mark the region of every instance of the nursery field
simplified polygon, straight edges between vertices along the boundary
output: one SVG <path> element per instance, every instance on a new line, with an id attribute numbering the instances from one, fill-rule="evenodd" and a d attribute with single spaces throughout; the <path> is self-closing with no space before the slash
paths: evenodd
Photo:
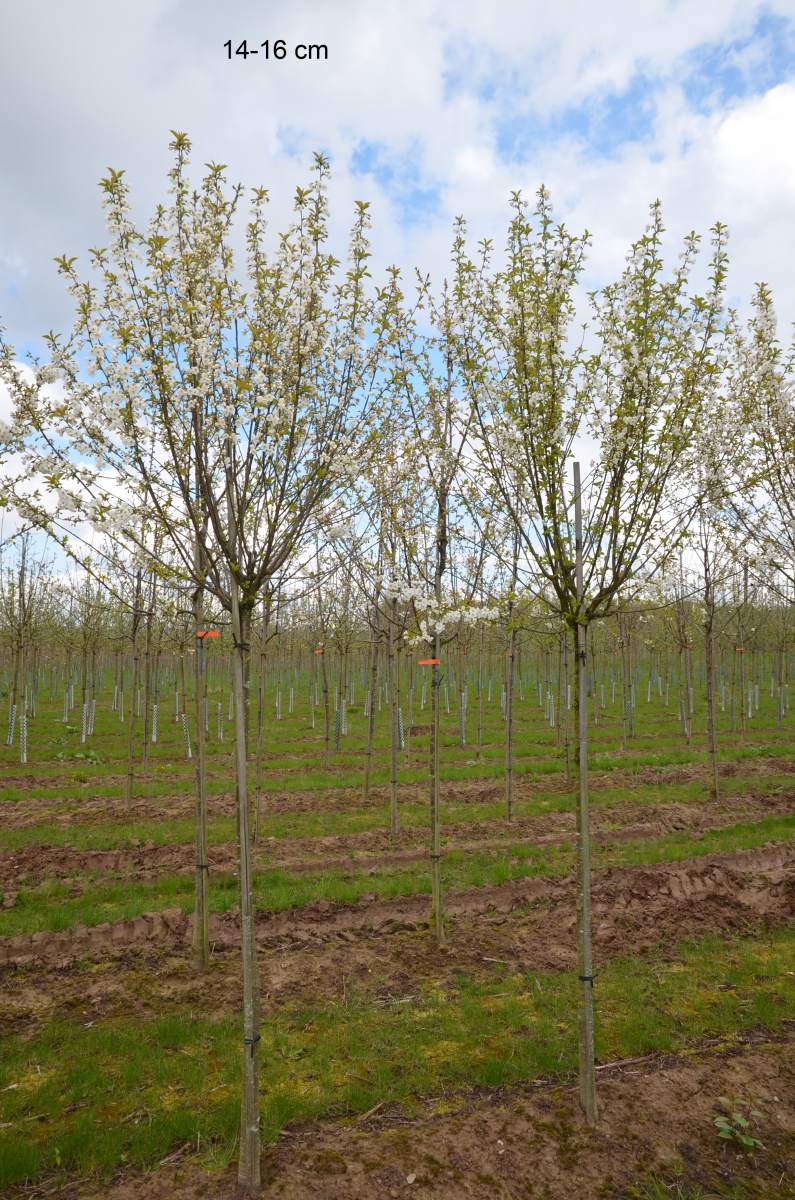
<path id="1" fill-rule="evenodd" d="M 507 821 L 503 782 L 505 729 L 498 696 L 484 704 L 482 745 L 462 744 L 457 712 L 441 713 L 441 805 L 446 944 L 439 950 L 429 927 L 428 728 L 418 710 L 399 755 L 399 834 L 389 834 L 389 735 L 385 713 L 377 717 L 371 794 L 362 798 L 366 722 L 360 704 L 347 708 L 347 732 L 326 765 L 323 722 L 311 727 L 305 706 L 268 715 L 253 888 L 262 990 L 262 1104 L 264 1194 L 287 1198 L 496 1197 L 795 1197 L 795 750 L 792 712 L 781 715 L 765 693 L 741 737 L 719 712 L 721 798 L 712 798 L 702 712 L 696 711 L 692 744 L 686 744 L 673 706 L 652 688 L 638 696 L 634 734 L 623 751 L 620 713 L 613 702 L 590 732 L 598 1126 L 588 1129 L 577 1102 L 577 978 L 574 867 L 575 783 L 566 777 L 559 739 L 529 687 L 514 711 L 514 818 Z M 60 700 L 44 698 L 29 726 L 28 763 L 20 766 L 17 746 L 0 751 L 0 1193 L 5 1197 L 217 1197 L 232 1195 L 240 1097 L 240 948 L 232 724 L 208 723 L 210 963 L 203 974 L 192 965 L 191 942 L 195 863 L 193 763 L 185 758 L 182 726 L 162 706 L 158 741 L 136 767 L 134 798 L 125 803 L 126 738 L 105 688 L 98 695 L 94 733 L 82 742 L 79 705 L 65 723 Z"/>

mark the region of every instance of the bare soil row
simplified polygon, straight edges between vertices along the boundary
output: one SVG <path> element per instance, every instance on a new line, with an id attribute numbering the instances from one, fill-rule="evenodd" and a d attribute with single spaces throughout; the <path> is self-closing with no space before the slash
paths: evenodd
<path id="1" fill-rule="evenodd" d="M 80 875 L 143 880 L 193 871 L 195 854 L 192 843 L 162 844 L 151 842 L 135 847 L 112 850 L 83 851 L 70 848 L 35 845 L 0 854 L 0 891 L 57 878 L 74 882 L 77 895 L 81 889 Z M 368 871 L 420 861 L 426 856 L 427 830 L 417 826 L 404 829 L 394 838 L 385 830 L 301 839 L 267 837 L 254 851 L 258 869 L 279 868 L 289 872 Z M 641 810 L 631 802 L 593 810 L 593 833 L 603 842 L 664 836 L 673 832 L 702 832 L 726 827 L 742 821 L 795 812 L 795 790 L 774 794 L 762 792 L 695 804 L 644 805 Z M 574 815 L 570 812 L 554 812 L 531 817 L 451 824 L 444 828 L 446 848 L 470 851 L 494 849 L 511 842 L 529 841 L 538 846 L 564 844 L 574 836 Z M 212 873 L 225 873 L 236 869 L 237 852 L 233 843 L 211 846 L 208 857 Z"/>
<path id="2" fill-rule="evenodd" d="M 122 776 L 108 776 L 85 784 L 85 795 L 61 800 L 56 796 L 36 796 L 37 789 L 52 790 L 52 780 L 23 776 L 31 791 L 23 801 L 4 804 L 3 819 L 6 828 L 24 828 L 47 821 L 60 826 L 87 825 L 114 820 L 150 820 L 156 817 L 171 819 L 192 817 L 195 805 L 189 778 L 172 794 L 136 797 L 128 807 L 122 796 L 110 797 L 100 791 L 114 780 L 121 785 Z M 364 810 L 388 804 L 389 792 L 386 786 L 373 787 L 367 800 L 362 797 L 360 787 L 285 791 L 264 789 L 263 812 L 279 814 Z M 705 762 L 658 767 L 631 767 L 602 771 L 596 768 L 591 771 L 590 781 L 593 791 L 619 787 L 660 786 L 706 781 L 709 775 Z M 443 803 L 499 803 L 504 797 L 503 783 L 492 780 L 443 780 L 441 785 Z M 795 774 L 795 761 L 763 757 L 721 764 L 721 777 L 728 778 L 741 775 Z M 515 799 L 528 799 L 540 793 L 566 793 L 573 789 L 561 771 L 552 774 L 515 776 Z M 212 793 L 208 805 L 213 815 L 231 817 L 235 814 L 234 790 Z M 427 783 L 400 783 L 400 804 L 418 803 L 428 799 Z M 11 780 L 0 778 L 0 800 L 4 786 L 11 786 Z"/>
<path id="3" fill-rule="evenodd" d="M 382 1003 L 410 1000 L 426 980 L 453 984 L 456 974 L 493 975 L 495 970 L 531 972 L 570 969 L 575 966 L 575 908 L 573 879 L 533 879 L 452 892 L 446 897 L 448 943 L 440 953 L 428 931 L 428 898 L 422 894 L 384 902 L 370 893 L 354 905 L 335 905 L 325 900 L 300 909 L 258 915 L 256 928 L 261 957 L 263 991 L 268 1005 L 289 1000 L 338 1000 L 357 988 Z M 168 1009 L 225 1014 L 239 991 L 239 928 L 235 913 L 211 918 L 213 961 L 207 974 L 197 974 L 190 964 L 191 918 L 175 908 L 87 929 L 78 927 L 59 933 L 5 939 L 0 942 L 0 1005 L 6 1028 L 23 1028 L 66 1013 L 92 1020 L 102 1016 L 159 1014 Z M 593 891 L 594 941 L 597 966 L 618 955 L 671 950 L 684 938 L 711 932 L 733 934 L 782 923 L 795 917 L 795 845 L 789 844 L 650 867 L 614 868 L 595 874 Z M 112 965 L 112 970 L 86 971 L 87 962 Z"/>
<path id="4" fill-rule="evenodd" d="M 582 1119 L 575 1088 L 539 1079 L 519 1088 L 472 1092 L 428 1099 L 418 1114 L 389 1103 L 357 1119 L 319 1123 L 286 1129 L 278 1144 L 264 1150 L 263 1178 L 265 1194 L 284 1200 L 463 1200 L 569 1200 L 573 1197 L 625 1200 L 653 1174 L 664 1183 L 675 1179 L 708 1195 L 729 1195 L 742 1186 L 742 1195 L 780 1198 L 795 1196 L 795 1027 L 775 1036 L 753 1031 L 731 1047 L 707 1045 L 684 1057 L 660 1056 L 608 1066 L 599 1072 L 600 1121 L 593 1130 Z M 236 1194 L 234 1164 L 222 1172 L 208 1171 L 189 1158 L 194 1144 L 185 1143 L 147 1174 L 126 1173 L 108 1186 L 80 1180 L 64 1194 L 79 1200 L 228 1200 Z M 749 1154 L 718 1138 L 714 1122 L 721 1094 L 746 1098 L 759 1113 L 753 1128 L 763 1148 Z M 47 1182 L 15 1194 L 14 1200 L 54 1194 Z"/>

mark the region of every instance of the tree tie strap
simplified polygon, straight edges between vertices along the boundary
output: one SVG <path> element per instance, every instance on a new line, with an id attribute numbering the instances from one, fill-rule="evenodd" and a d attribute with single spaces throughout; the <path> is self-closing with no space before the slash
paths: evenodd
<path id="1" fill-rule="evenodd" d="M 254 1047 L 261 1039 L 260 1034 L 257 1034 L 253 1037 L 244 1037 L 243 1040 L 244 1044 L 251 1047 L 251 1055 L 253 1058 L 254 1052 Z"/>

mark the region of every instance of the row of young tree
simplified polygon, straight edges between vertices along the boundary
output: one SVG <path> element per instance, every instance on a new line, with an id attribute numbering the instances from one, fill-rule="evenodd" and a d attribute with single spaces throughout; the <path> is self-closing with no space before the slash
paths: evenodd
<path id="1" fill-rule="evenodd" d="M 572 672 L 579 788 L 577 828 L 581 1099 L 589 1121 L 595 1121 L 587 737 L 595 628 L 610 619 L 623 656 L 632 624 L 654 609 L 666 613 L 686 663 L 694 621 L 703 626 L 709 743 L 716 757 L 716 657 L 728 631 L 743 651 L 757 619 L 788 626 L 795 572 L 795 418 L 793 354 L 777 340 L 771 295 L 760 285 L 745 319 L 726 305 L 726 230 L 717 223 L 699 290 L 698 235 L 689 234 L 672 272 L 664 271 L 662 213 L 657 202 L 618 279 L 580 299 L 589 239 L 555 222 L 548 194 L 541 188 L 533 210 L 515 193 L 504 253 L 484 239 L 472 253 L 463 219 L 455 225 L 449 277 L 438 284 L 419 272 L 410 288 L 397 266 L 372 282 L 368 205 L 358 202 L 344 264 L 329 251 L 328 161 L 318 154 L 309 184 L 296 189 L 294 221 L 274 239 L 266 228 L 267 191 L 255 189 L 241 230 L 242 187 L 228 185 L 222 164 L 210 164 L 197 186 L 188 175 L 189 139 L 173 136 L 169 195 L 144 228 L 134 222 L 124 172 L 111 171 L 102 182 L 108 245 L 92 250 L 86 275 L 66 256 L 57 261 L 77 312 L 71 333 L 45 336 L 46 353 L 23 364 L 10 344 L 0 343 L 0 376 L 12 399 L 11 421 L 0 430 L 4 455 L 2 500 L 24 527 L 45 530 L 80 569 L 72 614 L 83 637 L 93 608 L 105 614 L 97 626 L 126 621 L 129 702 L 159 678 L 151 663 L 170 639 L 172 654 L 192 640 L 193 694 L 203 712 L 209 617 L 228 629 L 239 838 L 244 1040 L 239 1182 L 251 1194 L 259 1191 L 259 988 L 251 888 L 250 695 L 269 646 L 304 628 L 317 651 L 353 643 L 368 628 L 367 710 L 374 721 L 373 685 L 383 664 L 390 696 L 406 645 L 425 654 L 430 714 L 430 853 L 435 937 L 442 941 L 439 732 L 452 658 L 474 640 L 507 636 L 503 679 L 508 713 L 513 709 L 517 657 L 529 637 L 557 640 Z M 29 560 L 24 582 L 5 584 L 6 626 L 14 629 L 14 696 L 34 669 L 36 640 L 26 625 L 47 611 L 31 596 L 35 572 Z M 197 864 L 206 864 L 205 719 L 195 720 Z M 197 870 L 197 958 L 205 966 L 207 870 Z M 786 636 L 776 637 L 784 696 Z M 584 477 L 577 457 L 592 458 Z"/>
<path id="2" fill-rule="evenodd" d="M 134 627 L 130 608 L 84 571 L 56 574 L 48 557 L 35 555 L 29 534 L 0 556 L 0 694 L 7 702 L 6 747 L 17 745 L 21 763 L 27 762 L 25 744 L 14 736 L 19 724 L 35 718 L 41 703 L 63 723 L 77 715 L 82 744 L 91 739 L 98 698 L 124 723 L 141 718 L 135 745 L 143 770 L 163 716 L 183 725 L 187 757 L 193 757 L 188 722 L 196 719 L 192 656 L 199 650 L 206 678 L 202 714 L 205 734 L 222 742 L 233 715 L 229 639 L 222 610 L 207 613 L 211 642 L 198 641 L 189 610 L 180 610 L 180 592 L 148 576 L 145 618 Z M 381 712 L 398 751 L 408 751 L 415 723 L 423 721 L 431 702 L 427 674 L 417 660 L 416 638 L 425 614 L 410 601 L 375 603 L 376 582 L 335 555 L 336 565 L 319 587 L 295 598 L 279 596 L 274 606 L 254 613 L 246 707 L 247 743 L 259 776 L 268 725 L 296 713 L 321 743 L 326 768 L 332 767 L 354 713 L 365 722 L 364 799 L 369 795 L 375 730 Z M 703 601 L 704 581 L 694 572 L 655 589 L 654 597 L 626 608 L 620 604 L 595 628 L 589 646 L 588 689 L 593 725 L 619 723 L 623 749 L 635 735 L 634 712 L 639 699 L 659 699 L 676 714 L 683 738 L 691 745 L 697 697 L 714 690 L 726 730 L 743 735 L 768 689 L 777 726 L 788 709 L 795 613 L 786 595 L 786 581 L 770 589 L 750 576 L 746 564 L 708 610 Z M 501 580 L 483 575 L 482 602 L 462 613 L 447 644 L 442 681 L 442 713 L 454 717 L 461 747 L 469 747 L 479 761 L 484 744 L 484 713 L 497 704 L 509 739 L 515 702 L 541 705 L 562 749 L 570 743 L 566 714 L 571 710 L 571 665 L 565 627 L 531 597 L 506 595 L 492 590 Z M 506 790 L 510 815 L 510 752 L 506 757 Z"/>

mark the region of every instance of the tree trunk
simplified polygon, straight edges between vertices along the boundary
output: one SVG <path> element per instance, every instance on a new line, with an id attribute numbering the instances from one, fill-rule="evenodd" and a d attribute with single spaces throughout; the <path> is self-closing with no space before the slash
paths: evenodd
<path id="1" fill-rule="evenodd" d="M 326 662 L 326 648 L 324 644 L 321 657 L 321 672 L 324 713 L 325 749 L 325 766 L 327 770 L 330 765 L 330 712 L 329 695 L 328 676 Z"/>
<path id="2" fill-rule="evenodd" d="M 705 550 L 704 559 L 705 583 L 705 656 L 708 746 L 712 770 L 712 798 L 716 801 L 720 799 L 719 775 L 717 737 L 714 656 L 714 632 L 715 606 L 714 587 L 710 571 L 709 554 Z"/>
<path id="3" fill-rule="evenodd" d="M 622 707 L 623 711 L 622 724 L 622 750 L 626 753 L 629 733 L 630 715 L 630 698 L 627 659 L 627 635 L 626 624 L 619 613 L 619 641 L 620 647 Z"/>
<path id="4" fill-rule="evenodd" d="M 507 657 L 506 684 L 506 812 L 508 821 L 513 821 L 514 811 L 513 778 L 513 730 L 514 708 L 513 704 L 516 644 L 516 628 L 511 628 L 509 638 L 509 647 Z"/>
<path id="5" fill-rule="evenodd" d="M 149 740 L 150 718 L 149 707 L 151 684 L 151 656 L 152 624 L 155 599 L 155 584 L 153 578 L 152 589 L 149 596 L 145 625 L 144 674 L 143 734 L 142 757 L 142 766 L 144 777 L 147 773 L 149 752 L 148 745 Z"/>
<path id="6" fill-rule="evenodd" d="M 507 613 L 509 628 L 509 641 L 506 666 L 506 684 L 505 707 L 506 731 L 506 809 L 508 821 L 512 821 L 514 814 L 513 785 L 513 700 L 517 633 L 513 620 L 518 573 L 518 554 L 519 546 L 518 533 L 514 532 L 513 565 Z"/>
<path id="7" fill-rule="evenodd" d="M 441 888 L 441 853 L 439 807 L 439 736 L 440 714 L 440 688 L 441 678 L 439 661 L 441 648 L 440 636 L 437 632 L 434 639 L 434 657 L 437 661 L 432 668 L 432 727 L 430 765 L 431 775 L 431 802 L 430 809 L 431 833 L 430 850 L 432 885 L 432 920 L 437 944 L 440 948 L 444 942 L 444 931 Z"/>
<path id="8" fill-rule="evenodd" d="M 476 755 L 477 761 L 481 761 L 482 755 L 483 727 L 483 711 L 484 707 L 483 694 L 483 673 L 485 629 L 481 621 L 479 632 L 478 667 L 478 703 L 477 726 L 477 750 Z M 483 595 L 481 590 L 481 605 L 483 602 Z"/>
<path id="9" fill-rule="evenodd" d="M 21 655 L 18 641 L 15 648 L 9 693 L 8 722 L 8 732 L 6 744 L 11 746 L 16 716 L 15 710 L 17 702 L 19 673 Z"/>
<path id="10" fill-rule="evenodd" d="M 127 751 L 127 769 L 125 799 L 126 810 L 130 811 L 133 791 L 134 769 L 136 712 L 135 697 L 138 688 L 139 672 L 139 653 L 136 634 L 133 634 L 133 663 L 132 698 L 129 707 L 128 742 Z"/>
<path id="11" fill-rule="evenodd" d="M 581 620 L 584 606 L 583 557 L 580 469 L 578 463 L 574 463 L 575 503 L 577 614 L 575 629 L 575 646 L 577 673 L 577 697 L 579 776 L 579 799 L 576 824 L 577 880 L 578 974 L 580 986 L 579 1037 L 579 1069 L 580 1101 L 589 1124 L 594 1125 L 597 1119 L 595 1079 L 591 884 L 591 864 L 588 775 L 587 658 L 587 624 Z"/>
<path id="12" fill-rule="evenodd" d="M 365 763 L 364 792 L 363 798 L 367 802 L 370 793 L 374 740 L 377 675 L 378 671 L 378 646 L 380 633 L 379 620 L 379 589 L 376 589 L 375 602 L 373 608 L 373 625 L 368 654 L 369 654 L 366 681 L 368 692 L 367 719 L 367 737 Z"/>
<path id="13" fill-rule="evenodd" d="M 399 746 L 398 701 L 396 677 L 394 631 L 397 618 L 397 601 L 393 599 L 388 628 L 388 678 L 390 725 L 390 834 L 394 839 L 399 831 L 398 792 L 398 754 Z"/>
<path id="14" fill-rule="evenodd" d="M 569 640 L 568 631 L 564 629 L 563 638 L 563 686 L 566 690 L 566 706 L 564 712 L 564 721 L 563 740 L 566 780 L 567 784 L 572 783 L 571 756 L 571 728 L 569 698 L 569 683 L 570 679 L 569 658 Z"/>
<path id="15" fill-rule="evenodd" d="M 205 638 L 197 636 L 203 627 L 203 587 L 196 587 L 193 599 L 193 613 L 195 637 L 194 676 L 196 749 L 195 766 L 196 810 L 195 851 L 195 895 L 193 941 L 194 960 L 198 969 L 205 970 L 209 959 L 209 873 L 207 835 L 206 762 L 206 737 L 204 719 L 204 708 L 206 692 L 206 673 Z M 197 568 L 202 579 L 201 565 Z M 197 546 L 197 557 L 201 554 Z M 183 695 L 183 706 L 187 699 Z"/>
<path id="16" fill-rule="evenodd" d="M 255 790 L 256 798 L 255 805 L 253 839 L 255 843 L 259 840 L 261 820 L 261 777 L 264 737 L 266 651 L 270 619 L 270 594 L 263 599 L 263 617 L 259 658 L 258 688 L 257 729 L 255 779 Z"/>
<path id="17" fill-rule="evenodd" d="M 260 987 L 254 926 L 246 748 L 246 699 L 245 694 L 246 662 L 251 616 L 250 608 L 241 608 L 238 581 L 230 571 L 231 616 L 234 646 L 233 657 L 233 685 L 235 728 L 235 760 L 239 837 L 240 924 L 241 931 L 243 990 L 243 1080 L 242 1084 L 238 1178 L 239 1187 L 248 1195 L 258 1195 L 260 1191 L 260 1128 L 259 1095 L 260 1039 Z"/>
<path id="18" fill-rule="evenodd" d="M 440 790 L 439 765 L 440 688 L 441 678 L 440 668 L 441 636 L 437 629 L 434 634 L 434 654 L 432 700 L 432 725 L 430 767 L 430 849 L 432 892 L 432 920 L 437 944 L 440 948 L 444 942 L 444 932 L 441 885 L 441 849 L 439 807 Z M 448 498 L 447 491 L 441 488 L 437 497 L 436 559 L 435 563 L 434 594 L 437 604 L 441 605 L 443 579 L 447 562 L 448 534 L 447 516 Z M 459 684 L 463 690 L 463 678 Z"/>
<path id="19" fill-rule="evenodd" d="M 135 698 L 138 685 L 139 665 L 138 630 L 141 617 L 142 589 L 142 571 L 138 570 L 136 578 L 131 629 L 131 637 L 133 657 L 133 672 L 131 698 L 129 709 L 128 742 L 127 747 L 127 769 L 125 793 L 125 807 L 128 812 L 131 806 L 133 788 L 136 710 Z M 69 685 L 67 681 L 67 695 Z"/>

